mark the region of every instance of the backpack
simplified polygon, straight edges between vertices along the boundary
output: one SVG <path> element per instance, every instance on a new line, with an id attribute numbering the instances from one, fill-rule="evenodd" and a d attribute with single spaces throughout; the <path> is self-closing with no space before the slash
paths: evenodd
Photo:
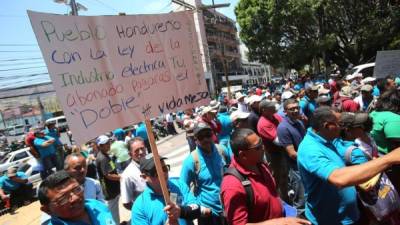
<path id="1" fill-rule="evenodd" d="M 254 195 L 253 190 L 251 186 L 251 183 L 247 176 L 246 176 L 241 173 L 234 167 L 228 167 L 224 173 L 224 176 L 229 175 L 231 175 L 237 178 L 241 183 L 245 190 L 247 199 L 246 201 L 247 207 L 249 210 L 249 212 L 252 208 L 254 199 Z"/>
<path id="2" fill-rule="evenodd" d="M 392 218 L 399 212 L 400 208 L 400 198 L 398 193 L 389 179 L 383 171 L 378 181 L 373 189 L 369 191 L 357 190 L 357 194 L 359 199 L 364 207 L 370 211 L 377 221 L 392 220 L 396 218 Z M 345 155 L 345 159 L 346 165 L 351 165 L 351 152 L 358 147 L 352 145 L 346 150 Z M 364 151 L 364 153 L 371 161 L 372 159 L 371 155 Z"/>

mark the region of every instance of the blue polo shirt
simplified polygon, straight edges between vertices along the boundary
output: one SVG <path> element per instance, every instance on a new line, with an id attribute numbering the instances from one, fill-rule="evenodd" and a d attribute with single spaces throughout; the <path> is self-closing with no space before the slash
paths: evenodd
<path id="1" fill-rule="evenodd" d="M 205 154 L 198 145 L 196 149 L 198 156 L 200 168 L 196 175 L 195 164 L 192 155 L 190 155 L 184 160 L 181 171 L 181 180 L 189 187 L 192 182 L 197 183 L 197 187 L 194 193 L 200 205 L 204 206 L 211 209 L 214 215 L 220 215 L 222 212 L 222 206 L 220 200 L 220 188 L 222 180 L 224 163 L 222 158 L 218 152 L 215 146 L 213 144 L 213 149 L 211 154 Z"/>
<path id="2" fill-rule="evenodd" d="M 116 224 L 113 219 L 112 215 L 107 206 L 103 203 L 97 200 L 91 199 L 86 199 L 84 203 L 86 212 L 87 212 L 92 223 L 92 225 L 116 225 Z M 85 222 L 81 221 L 70 221 L 66 220 L 56 217 L 52 216 L 50 220 L 49 225 L 90 225 Z"/>
<path id="3" fill-rule="evenodd" d="M 47 141 L 54 138 L 47 136 L 43 136 L 45 137 L 41 138 L 36 137 L 34 140 L 34 144 L 35 148 L 39 151 L 40 155 L 41 160 L 42 159 L 48 156 L 53 155 L 54 155 L 56 151 L 55 146 L 55 144 L 52 144 L 46 147 L 42 147 L 42 144 Z"/>
<path id="4" fill-rule="evenodd" d="M 60 139 L 58 130 L 55 128 L 48 130 L 50 129 L 46 128 L 44 133 L 45 133 L 46 136 L 49 136 L 55 139 L 55 144 L 58 145 L 62 145 L 62 143 Z"/>
<path id="5" fill-rule="evenodd" d="M 156 194 L 148 185 L 143 192 L 136 199 L 132 208 L 131 221 L 131 225 L 162 225 L 166 224 L 168 217 L 164 210 L 165 204 L 164 200 L 162 195 Z M 178 179 L 168 179 L 168 188 L 170 192 L 176 194 L 176 204 L 181 205 L 197 204 L 196 199 L 190 191 L 185 184 L 184 184 Z M 192 222 L 184 219 L 179 219 L 178 221 L 180 225 L 193 224 Z"/>
<path id="6" fill-rule="evenodd" d="M 218 138 L 221 143 L 221 140 L 229 140 L 230 138 L 230 134 L 232 133 L 233 127 L 232 122 L 231 120 L 228 112 L 223 112 L 225 113 L 218 113 L 217 118 L 221 124 L 221 131 L 218 135 Z"/>
<path id="7" fill-rule="evenodd" d="M 278 138 L 280 143 L 283 147 L 286 147 L 290 145 L 293 145 L 296 151 L 297 151 L 299 145 L 305 135 L 306 131 L 305 127 L 301 121 L 299 120 L 291 120 L 289 117 L 285 116 L 282 121 L 278 126 L 277 131 Z M 297 162 L 292 159 L 288 157 L 289 166 L 293 169 L 297 170 Z"/>
<path id="8" fill-rule="evenodd" d="M 300 99 L 299 106 L 302 111 L 308 118 L 312 118 L 311 117 L 317 106 L 316 102 L 315 101 L 310 99 L 308 96 L 304 96 L 301 100 Z"/>
<path id="9" fill-rule="evenodd" d="M 351 159 L 350 165 L 355 165 L 362 164 L 369 161 L 368 157 L 367 156 L 358 146 L 354 141 L 346 141 L 340 138 L 338 138 L 333 141 L 333 144 L 336 148 L 339 154 L 346 163 L 346 153 L 348 149 L 352 146 L 353 146 L 357 147 L 353 149 L 351 155 Z"/>
<path id="10" fill-rule="evenodd" d="M 0 188 L 7 193 L 9 193 L 18 189 L 21 185 L 21 184 L 10 179 L 7 175 L 4 175 L 0 177 Z M 23 179 L 28 179 L 28 178 L 24 172 L 17 172 L 16 175 L 18 178 Z"/>
<path id="11" fill-rule="evenodd" d="M 333 144 L 316 134 L 311 128 L 307 130 L 306 135 L 300 145 L 298 151 L 298 165 L 305 191 L 306 205 L 305 214 L 308 220 L 315 225 L 322 224 L 352 224 L 359 219 L 359 212 L 357 207 L 356 188 L 352 186 L 340 189 L 328 182 L 328 178 L 334 170 L 345 167 L 345 163 Z"/>

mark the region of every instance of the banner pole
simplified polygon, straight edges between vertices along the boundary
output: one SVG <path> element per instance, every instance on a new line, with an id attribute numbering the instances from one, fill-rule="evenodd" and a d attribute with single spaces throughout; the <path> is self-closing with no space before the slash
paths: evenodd
<path id="1" fill-rule="evenodd" d="M 157 145 L 156 145 L 151 123 L 149 119 L 146 119 L 145 122 L 147 133 L 149 140 L 149 141 L 153 155 L 153 157 L 157 173 L 158 179 L 160 183 L 163 196 L 164 200 L 166 204 L 170 204 L 171 203 L 168 189 L 166 180 L 164 179 L 165 175 L 160 161 L 160 157 L 158 153 Z"/>

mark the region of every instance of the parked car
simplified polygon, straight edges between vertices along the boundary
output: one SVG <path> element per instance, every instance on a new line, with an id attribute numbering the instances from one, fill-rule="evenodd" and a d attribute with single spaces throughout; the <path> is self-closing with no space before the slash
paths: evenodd
<path id="1" fill-rule="evenodd" d="M 376 63 L 368 63 L 366 64 L 358 65 L 352 68 L 350 72 L 350 76 L 351 74 L 354 78 L 354 74 L 355 75 L 359 73 L 362 73 L 364 78 L 367 77 L 372 77 L 373 75 L 375 64 Z"/>
<path id="2" fill-rule="evenodd" d="M 29 160 L 34 159 L 35 159 L 31 153 L 30 152 L 28 147 L 26 148 L 21 149 L 11 152 L 10 152 L 2 157 L 0 160 L 0 174 L 2 174 L 10 167 L 20 167 L 28 162 Z"/>
<path id="3" fill-rule="evenodd" d="M 6 128 L 6 133 L 10 136 L 15 136 L 19 135 L 24 134 L 25 128 L 25 126 L 23 125 L 16 125 Z"/>
<path id="4" fill-rule="evenodd" d="M 33 184 L 34 186 L 35 187 L 41 180 L 40 172 L 42 168 L 40 163 L 39 163 L 37 159 L 33 158 L 34 159 L 29 159 L 26 164 L 23 165 L 18 168 L 18 171 L 21 171 L 25 173 L 28 177 L 29 182 Z"/>
<path id="5" fill-rule="evenodd" d="M 66 119 L 65 116 L 61 116 L 57 117 L 51 118 L 47 120 L 46 119 L 46 123 L 48 122 L 55 121 L 57 129 L 58 127 L 60 131 L 60 132 L 64 132 L 68 128 L 68 124 Z"/>

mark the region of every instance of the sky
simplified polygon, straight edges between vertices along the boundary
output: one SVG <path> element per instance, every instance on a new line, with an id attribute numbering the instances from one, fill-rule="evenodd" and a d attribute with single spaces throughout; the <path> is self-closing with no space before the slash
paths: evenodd
<path id="1" fill-rule="evenodd" d="M 45 64 L 39 49 L 26 12 L 28 10 L 51 13 L 62 14 L 69 13 L 70 7 L 64 4 L 55 3 L 53 0 L 1 0 L 0 17 L 0 89 L 10 88 L 14 88 L 31 84 L 36 84 L 50 81 Z M 152 14 L 167 13 L 171 11 L 171 0 L 75 0 L 84 6 L 89 10 L 85 11 L 79 11 L 79 15 L 115 15 L 121 12 L 128 14 Z M 239 0 L 214 0 L 215 4 L 222 3 L 230 3 L 230 7 L 218 9 L 218 11 L 235 20 L 234 9 Z M 202 0 L 203 4 L 207 5 L 212 3 L 212 0 Z"/>

